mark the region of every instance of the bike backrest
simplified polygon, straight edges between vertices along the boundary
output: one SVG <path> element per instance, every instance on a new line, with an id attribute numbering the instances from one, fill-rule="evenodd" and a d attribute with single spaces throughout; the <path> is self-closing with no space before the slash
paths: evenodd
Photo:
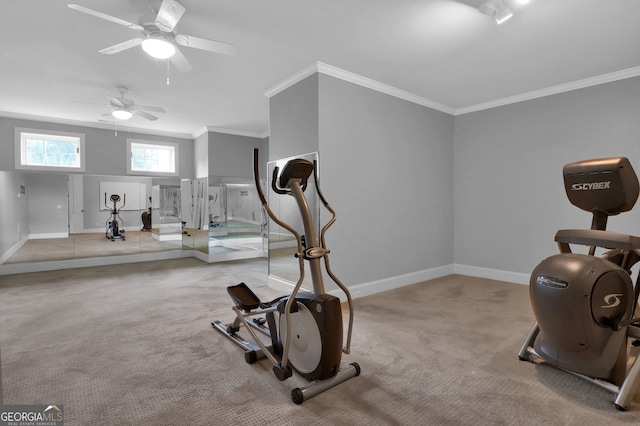
<path id="1" fill-rule="evenodd" d="M 624 157 L 613 157 L 588 160 L 571 163 L 564 166 L 563 170 L 565 189 L 567 195 L 571 203 L 581 209 L 590 212 L 600 212 L 610 216 L 631 210 L 635 204 L 638 198 L 640 187 L 637 176 L 628 159 Z"/>

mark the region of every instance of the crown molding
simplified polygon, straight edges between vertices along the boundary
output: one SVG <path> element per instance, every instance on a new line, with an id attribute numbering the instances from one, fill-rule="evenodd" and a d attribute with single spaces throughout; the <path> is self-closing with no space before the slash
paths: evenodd
<path id="1" fill-rule="evenodd" d="M 194 131 L 191 136 L 194 140 L 206 133 L 208 133 L 209 130 L 208 130 L 207 126 L 204 126 L 198 130 Z"/>
<path id="2" fill-rule="evenodd" d="M 308 66 L 301 70 L 288 77 L 282 81 L 271 88 L 264 92 L 264 96 L 270 98 L 275 95 L 290 87 L 311 75 L 318 72 L 318 66 L 319 62 L 317 62 Z"/>
<path id="3" fill-rule="evenodd" d="M 401 99 L 449 114 L 455 114 L 455 109 L 451 107 L 414 94 L 374 80 L 341 69 L 324 63 L 317 62 L 318 72 L 358 85 Z"/>
<path id="4" fill-rule="evenodd" d="M 598 76 L 558 85 L 513 96 L 498 99 L 474 105 L 457 109 L 399 89 L 327 64 L 320 62 L 316 62 L 285 79 L 264 93 L 267 98 L 271 97 L 315 73 L 321 73 L 405 100 L 456 116 L 507 105 L 575 90 L 634 77 L 640 76 L 640 67 L 634 67 Z"/>
<path id="5" fill-rule="evenodd" d="M 566 92 L 598 85 L 625 79 L 640 76 L 640 66 L 598 76 L 575 81 L 517 95 L 503 98 L 466 107 L 456 109 L 454 115 L 461 115 L 469 113 L 498 107 Z"/>
<path id="6" fill-rule="evenodd" d="M 206 133 L 211 132 L 248 137 L 264 139 L 264 138 L 269 136 L 269 132 L 257 133 L 225 128 L 213 126 L 205 126 L 192 134 L 194 139 Z"/>
<path id="7" fill-rule="evenodd" d="M 321 62 L 317 62 L 309 66 L 292 75 L 264 93 L 267 98 L 269 98 L 292 86 L 307 77 L 315 73 L 320 73 L 377 91 L 383 93 L 446 113 L 451 114 L 455 114 L 455 109 L 450 107 L 394 87 L 327 64 Z"/>

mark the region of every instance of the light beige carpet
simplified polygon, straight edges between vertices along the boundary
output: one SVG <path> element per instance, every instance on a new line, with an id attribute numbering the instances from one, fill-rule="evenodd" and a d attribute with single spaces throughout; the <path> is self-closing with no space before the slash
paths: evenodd
<path id="1" fill-rule="evenodd" d="M 292 404 L 289 390 L 304 383 L 297 376 L 280 383 L 271 372 L 267 360 L 253 365 L 246 364 L 241 350 L 210 327 L 212 319 L 228 321 L 233 317 L 225 286 L 245 281 L 265 300 L 277 295 L 267 285 L 266 261 L 262 259 L 208 265 L 192 258 L 166 261 L 5 276 L 0 277 L 0 341 L 5 404 L 64 404 L 66 425 L 257 425 L 261 424 L 342 425 L 640 425 L 640 395 L 629 412 L 617 412 L 612 404 L 615 396 L 580 379 L 547 366 L 518 361 L 518 351 L 533 322 L 527 286 L 455 275 L 356 300 L 356 319 L 352 354 L 342 362 L 359 362 L 363 374 L 299 405 Z"/>

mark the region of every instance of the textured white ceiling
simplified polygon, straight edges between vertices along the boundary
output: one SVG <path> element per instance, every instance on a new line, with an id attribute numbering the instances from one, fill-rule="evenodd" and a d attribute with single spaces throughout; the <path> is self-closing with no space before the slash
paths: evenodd
<path id="1" fill-rule="evenodd" d="M 101 55 L 97 50 L 139 36 L 136 31 L 67 8 L 69 1 L 133 22 L 150 11 L 146 0 L 27 0 L 4 2 L 0 28 L 0 115 L 36 117 L 101 127 L 101 114 L 109 109 L 104 94 L 119 95 L 115 87 L 123 85 L 130 89 L 128 96 L 139 104 L 161 106 L 167 111 L 154 123 L 137 116 L 125 123 L 128 128 L 182 135 L 195 135 L 206 127 L 253 135 L 268 134 L 268 100 L 265 93 L 295 73 L 319 62 L 381 83 L 461 113 L 484 104 L 582 80 L 599 81 L 600 76 L 616 73 L 626 76 L 640 74 L 640 0 L 532 0 L 526 7 L 509 0 L 516 15 L 500 27 L 477 10 L 477 0 L 181 0 L 187 11 L 176 28 L 179 33 L 235 43 L 238 55 L 228 56 L 181 48 L 195 69 L 183 74 L 164 61 L 152 60 L 138 47 L 113 55 Z"/>

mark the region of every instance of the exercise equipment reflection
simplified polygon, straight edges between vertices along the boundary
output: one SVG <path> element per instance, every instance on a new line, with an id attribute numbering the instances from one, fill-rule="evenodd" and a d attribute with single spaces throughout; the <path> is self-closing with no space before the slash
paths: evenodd
<path id="1" fill-rule="evenodd" d="M 122 205 L 118 208 L 117 205 L 121 198 L 118 194 L 112 194 L 109 200 L 113 203 L 113 207 L 109 207 L 107 204 L 107 193 L 105 193 L 105 207 L 110 210 L 111 217 L 106 222 L 106 229 L 105 236 L 112 241 L 119 239 L 125 241 L 124 229 L 122 228 L 123 221 L 119 214 L 120 210 L 126 205 L 126 193 L 124 196 Z"/>

